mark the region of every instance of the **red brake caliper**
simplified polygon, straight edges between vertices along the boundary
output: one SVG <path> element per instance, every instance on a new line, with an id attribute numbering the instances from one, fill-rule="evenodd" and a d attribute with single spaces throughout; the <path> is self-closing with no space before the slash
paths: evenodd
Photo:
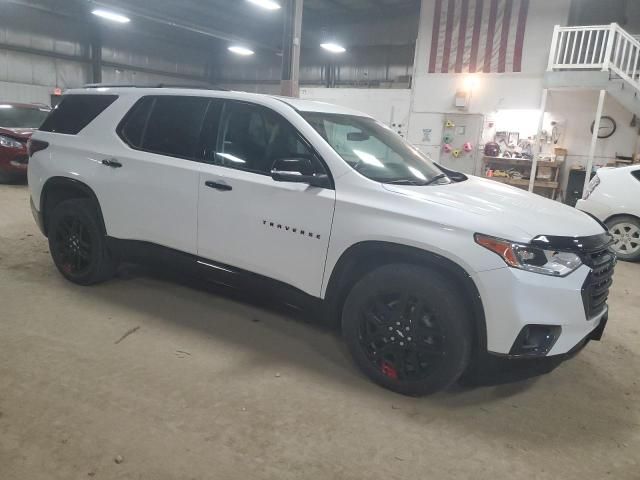
<path id="1" fill-rule="evenodd" d="M 392 379 L 396 380 L 398 377 L 396 369 L 390 364 L 387 362 L 383 361 L 381 366 L 381 370 L 384 375 Z"/>

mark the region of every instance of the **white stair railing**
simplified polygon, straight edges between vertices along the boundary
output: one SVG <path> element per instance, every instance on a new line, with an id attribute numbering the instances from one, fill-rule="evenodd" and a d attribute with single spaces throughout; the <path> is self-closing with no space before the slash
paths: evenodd
<path id="1" fill-rule="evenodd" d="M 610 25 L 567 27 L 555 26 L 548 63 L 547 71 L 568 70 L 593 70 L 612 71 L 640 91 L 640 42 L 614 22 Z"/>

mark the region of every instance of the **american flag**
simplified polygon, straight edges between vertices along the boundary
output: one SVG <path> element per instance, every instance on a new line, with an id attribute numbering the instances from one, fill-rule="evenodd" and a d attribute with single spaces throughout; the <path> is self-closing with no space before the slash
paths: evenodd
<path id="1" fill-rule="evenodd" d="M 470 72 L 520 72 L 522 65 L 522 54 L 529 4 L 529 0 L 435 0 L 430 56 L 428 69 L 429 73 Z"/>

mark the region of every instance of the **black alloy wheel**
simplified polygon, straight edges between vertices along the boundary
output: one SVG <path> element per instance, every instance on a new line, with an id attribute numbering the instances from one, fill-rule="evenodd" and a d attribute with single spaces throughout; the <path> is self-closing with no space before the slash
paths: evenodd
<path id="1" fill-rule="evenodd" d="M 456 381 L 466 369 L 470 359 L 472 332 L 469 311 L 459 287 L 445 275 L 431 268 L 406 264 L 388 264 L 379 267 L 366 274 L 353 286 L 344 303 L 342 315 L 343 335 L 355 362 L 370 379 L 388 389 L 407 395 L 427 395 L 444 389 Z"/>
<path id="2" fill-rule="evenodd" d="M 439 325 L 436 315 L 429 309 L 424 300 L 416 296 L 398 292 L 390 294 L 383 294 L 370 298 L 362 311 L 362 318 L 360 324 L 360 343 L 370 361 L 379 369 L 382 374 L 394 380 L 418 381 L 427 379 L 444 359 L 445 335 Z"/>
<path id="3" fill-rule="evenodd" d="M 91 235 L 88 228 L 82 222 L 78 217 L 68 216 L 64 216 L 61 220 L 54 234 L 55 238 L 56 255 L 61 265 L 62 270 L 70 275 L 77 276 L 87 272 L 91 264 L 92 256 L 92 246 Z"/>
<path id="4" fill-rule="evenodd" d="M 89 199 L 71 199 L 60 202 L 53 210 L 48 221 L 48 234 L 50 251 L 55 264 L 64 277 L 73 282 L 82 285 L 89 285 L 102 282 L 112 277 L 116 271 L 117 263 L 108 248 L 105 234 L 99 216 L 99 211 L 95 203 Z"/>

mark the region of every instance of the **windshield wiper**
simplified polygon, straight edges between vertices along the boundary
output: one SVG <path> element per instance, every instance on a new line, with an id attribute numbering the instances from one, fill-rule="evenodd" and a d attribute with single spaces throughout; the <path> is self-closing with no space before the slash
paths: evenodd
<path id="1" fill-rule="evenodd" d="M 423 186 L 427 184 L 423 181 L 419 181 L 411 179 L 397 179 L 392 181 L 384 182 L 385 183 L 389 184 L 402 185 Z"/>
<path id="2" fill-rule="evenodd" d="M 402 185 L 421 186 L 425 186 L 430 185 L 435 182 L 444 178 L 448 178 L 446 174 L 439 174 L 427 181 L 422 181 L 408 178 L 398 179 L 390 181 L 383 182 L 389 184 Z"/>
<path id="3" fill-rule="evenodd" d="M 442 178 L 447 178 L 447 175 L 443 173 L 437 175 L 423 184 L 424 185 L 430 185 L 434 183 L 439 180 L 444 179 Z"/>

